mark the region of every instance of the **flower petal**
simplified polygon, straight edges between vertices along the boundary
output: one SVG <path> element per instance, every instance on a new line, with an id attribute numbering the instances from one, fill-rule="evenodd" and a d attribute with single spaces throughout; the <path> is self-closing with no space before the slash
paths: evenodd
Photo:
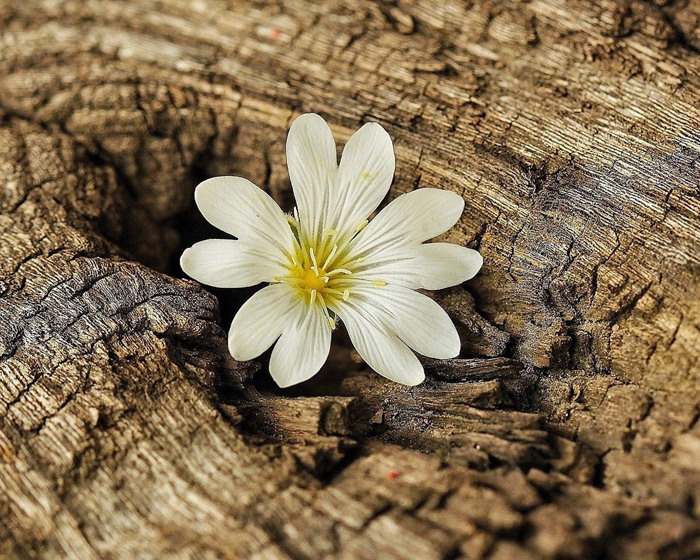
<path id="1" fill-rule="evenodd" d="M 402 341 L 379 322 L 365 309 L 351 303 L 344 303 L 338 307 L 338 312 L 346 327 L 354 347 L 369 366 L 379 374 L 393 381 L 407 385 L 413 386 L 422 382 L 425 377 L 423 367 L 416 356 Z"/>
<path id="2" fill-rule="evenodd" d="M 413 264 L 415 270 L 420 276 L 418 287 L 433 290 L 438 290 L 457 285 L 474 277 L 480 269 L 483 263 L 483 259 L 479 252 L 471 249 L 448 243 L 427 243 L 419 246 L 416 251 L 418 257 Z"/>
<path id="3" fill-rule="evenodd" d="M 356 305 L 369 311 L 390 331 L 394 333 L 413 350 L 425 356 L 441 359 L 453 358 L 458 355 L 461 347 L 460 338 L 454 325 L 445 311 L 432 299 L 411 289 L 395 285 L 375 286 L 370 284 L 358 288 L 352 292 L 352 299 L 358 301 Z"/>
<path id="4" fill-rule="evenodd" d="M 274 200 L 264 191 L 244 178 L 226 176 L 211 178 L 200 183 L 195 191 L 195 200 L 199 209 L 208 222 L 220 229 L 251 244 L 263 244 L 268 252 L 291 253 L 295 244 L 292 231 L 283 212 Z"/>
<path id="5" fill-rule="evenodd" d="M 364 261 L 353 266 L 352 280 L 371 283 L 377 281 L 383 284 L 390 284 L 402 286 L 413 289 L 419 288 L 423 280 L 423 270 L 417 266 L 418 260 L 416 247 L 409 247 L 402 251 L 387 251 L 378 256 L 370 255 Z"/>
<path id="6" fill-rule="evenodd" d="M 211 239 L 197 243 L 183 252 L 180 261 L 182 270 L 190 277 L 204 284 L 220 288 L 238 288 L 257 285 L 262 282 L 272 281 L 275 276 L 286 273 L 282 262 L 276 261 L 281 255 L 259 253 L 242 241 L 227 239 Z"/>
<path id="7" fill-rule="evenodd" d="M 366 260 L 353 266 L 353 279 L 369 282 L 378 281 L 414 289 L 422 288 L 432 290 L 442 289 L 459 284 L 474 277 L 482 267 L 483 259 L 477 251 L 449 243 L 428 243 L 424 244 L 409 244 L 398 250 L 382 250 L 380 254 L 374 253 L 367 256 Z"/>
<path id="8" fill-rule="evenodd" d="M 353 242 L 352 254 L 356 256 L 370 255 L 374 258 L 383 257 L 387 252 L 399 250 L 407 244 L 424 242 L 448 230 L 457 222 L 464 208 L 464 201 L 458 194 L 451 191 L 429 188 L 421 188 L 398 197 L 385 207 L 357 236 Z"/>
<path id="9" fill-rule="evenodd" d="M 310 378 L 318 372 L 325 362 L 329 354 L 331 337 L 331 329 L 326 316 L 318 305 L 310 306 L 302 303 L 294 320 L 288 322 L 272 353 L 269 366 L 270 374 L 278 385 L 283 388 L 300 383 Z"/>
<path id="10" fill-rule="evenodd" d="M 337 169 L 336 145 L 331 131 L 325 120 L 317 114 L 303 114 L 295 119 L 289 130 L 286 147 L 287 164 L 294 195 L 302 224 L 313 237 L 321 231 L 325 219 L 331 194 L 330 190 L 334 186 Z"/>
<path id="11" fill-rule="evenodd" d="M 234 318 L 229 332 L 228 343 L 230 353 L 237 361 L 245 361 L 255 358 L 264 352 L 279 338 L 283 331 L 295 317 L 299 310 L 300 300 L 289 286 L 285 284 L 273 284 L 260 290 L 244 303 Z"/>
<path id="12" fill-rule="evenodd" d="M 379 205 L 389 190 L 395 172 L 395 159 L 392 141 L 385 129 L 377 123 L 367 123 L 351 136 L 344 148 L 338 170 L 336 197 L 332 201 L 331 213 L 328 222 L 333 229 L 347 229 L 353 232 Z"/>

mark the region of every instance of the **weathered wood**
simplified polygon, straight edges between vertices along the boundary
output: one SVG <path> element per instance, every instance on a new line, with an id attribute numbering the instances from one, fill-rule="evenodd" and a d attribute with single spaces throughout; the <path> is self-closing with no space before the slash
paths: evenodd
<path id="1" fill-rule="evenodd" d="M 585 1 L 338 0 L 278 2 L 67 0 L 32 0 L 0 4 L 0 555 L 12 558 L 426 558 L 615 558 L 690 558 L 700 556 L 700 138 L 698 9 L 697 2 Z M 466 214 L 446 239 L 480 249 L 485 270 L 466 286 L 432 294 L 461 325 L 463 359 L 427 365 L 429 379 L 422 387 L 402 388 L 371 374 L 341 337 L 319 378 L 287 391 L 272 391 L 263 365 L 234 363 L 226 351 L 224 329 L 242 295 L 208 291 L 179 275 L 175 262 L 182 246 L 212 234 L 190 204 L 197 180 L 219 174 L 244 175 L 264 187 L 287 209 L 292 203 L 284 162 L 284 138 L 291 119 L 303 110 L 322 113 L 342 141 L 364 120 L 380 121 L 395 139 L 397 174 L 391 196 L 425 185 L 455 190 L 466 198 Z"/>
<path id="2" fill-rule="evenodd" d="M 426 358 L 424 361 L 425 369 L 436 377 L 448 381 L 482 381 L 515 377 L 522 371 L 522 364 L 518 361 L 505 358 L 479 359 L 465 359 L 435 360 Z"/>

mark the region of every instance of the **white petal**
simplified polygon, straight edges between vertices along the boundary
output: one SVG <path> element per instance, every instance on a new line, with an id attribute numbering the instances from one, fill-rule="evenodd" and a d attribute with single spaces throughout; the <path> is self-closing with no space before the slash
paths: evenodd
<path id="1" fill-rule="evenodd" d="M 328 225 L 323 225 L 328 208 L 331 187 L 335 186 L 335 179 L 337 171 L 337 162 L 336 147 L 331 130 L 325 120 L 317 114 L 305 114 L 296 118 L 289 130 L 286 147 L 287 164 L 294 195 L 302 224 L 311 235 L 315 235 Z"/>
<path id="2" fill-rule="evenodd" d="M 449 243 L 428 243 L 424 244 L 409 244 L 398 250 L 382 250 L 371 254 L 362 262 L 353 266 L 353 279 L 371 282 L 376 280 L 413 289 L 424 289 L 437 290 L 456 285 L 470 279 L 476 275 L 482 266 L 483 259 L 477 251 Z"/>
<path id="3" fill-rule="evenodd" d="M 388 330 L 369 313 L 360 307 L 347 303 L 339 306 L 338 311 L 347 329 L 354 347 L 369 366 L 379 374 L 393 381 L 412 386 L 421 383 L 425 377 L 423 367 L 413 352 L 394 334 Z"/>
<path id="4" fill-rule="evenodd" d="M 265 245 L 267 250 L 292 253 L 294 240 L 292 231 L 283 212 L 274 200 L 264 191 L 249 181 L 239 177 L 215 177 L 200 183 L 195 191 L 195 201 L 203 216 L 214 226 L 251 244 Z"/>
<path id="5" fill-rule="evenodd" d="M 423 280 L 423 268 L 418 265 L 419 260 L 417 254 L 416 246 L 410 246 L 401 251 L 388 251 L 378 254 L 369 255 L 365 261 L 353 266 L 353 280 L 371 283 L 376 280 L 382 283 L 403 286 L 413 289 L 420 288 Z"/>
<path id="6" fill-rule="evenodd" d="M 372 254 L 376 256 L 392 251 L 396 251 L 408 244 L 426 241 L 448 230 L 457 222 L 464 208 L 464 201 L 459 195 L 451 191 L 429 188 L 422 188 L 398 197 L 385 207 L 357 236 L 353 243 L 353 255 Z"/>
<path id="7" fill-rule="evenodd" d="M 234 318 L 229 333 L 228 344 L 231 355 L 238 361 L 245 361 L 255 358 L 267 350 L 295 317 L 302 302 L 287 284 L 272 284 L 255 293 L 249 300 L 244 303 Z"/>
<path id="8" fill-rule="evenodd" d="M 417 260 L 411 264 L 420 275 L 418 287 L 433 290 L 437 290 L 457 285 L 474 277 L 480 269 L 483 263 L 483 258 L 477 251 L 449 243 L 427 243 L 419 246 L 416 251 L 418 256 Z"/>
<path id="9" fill-rule="evenodd" d="M 272 281 L 274 277 L 286 273 L 282 261 L 276 260 L 279 255 L 257 252 L 251 247 L 242 241 L 226 239 L 212 239 L 199 242 L 184 251 L 180 260 L 182 270 L 190 277 L 204 284 L 220 288 L 238 288 L 257 285 L 262 282 Z"/>
<path id="10" fill-rule="evenodd" d="M 452 358 L 458 355 L 461 345 L 457 330 L 446 312 L 432 299 L 411 289 L 395 285 L 375 286 L 369 284 L 352 291 L 352 298 L 357 301 L 357 305 L 371 312 L 388 330 L 394 333 L 413 350 L 425 356 L 442 359 Z"/>
<path id="11" fill-rule="evenodd" d="M 331 337 L 331 329 L 327 318 L 318 305 L 312 306 L 303 303 L 294 319 L 286 324 L 285 329 L 273 350 L 269 366 L 270 374 L 278 385 L 283 388 L 303 382 L 316 374 L 325 362 L 329 354 Z"/>
<path id="12" fill-rule="evenodd" d="M 352 231 L 375 210 L 387 194 L 394 176 L 395 160 L 392 141 L 388 133 L 378 123 L 367 123 L 354 133 L 345 145 L 338 170 L 336 198 L 332 201 L 331 215 L 329 222 L 334 229 L 348 229 Z"/>

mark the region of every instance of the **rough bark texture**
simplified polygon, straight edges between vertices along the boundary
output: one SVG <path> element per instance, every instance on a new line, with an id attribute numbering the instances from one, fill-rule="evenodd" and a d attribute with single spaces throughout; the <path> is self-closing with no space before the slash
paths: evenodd
<path id="1" fill-rule="evenodd" d="M 676 559 L 700 556 L 700 60 L 699 5 L 693 0 L 663 1 L 326 0 L 322 2 L 190 0 L 25 0 L 0 6 L 0 558 L 500 559 L 557 558 Z M 288 208 L 292 202 L 284 162 L 285 133 L 292 118 L 304 111 L 320 112 L 343 141 L 362 121 L 380 121 L 394 138 L 398 164 L 393 196 L 422 186 L 450 189 L 464 195 L 468 210 L 446 239 L 480 249 L 486 266 L 469 285 L 434 294 L 460 324 L 464 359 L 426 364 L 430 379 L 419 388 L 401 388 L 367 371 L 341 338 L 319 380 L 288 391 L 272 391 L 263 365 L 236 363 L 227 355 L 224 330 L 237 301 L 179 278 L 175 263 L 182 246 L 211 234 L 192 210 L 192 191 L 200 178 L 229 173 L 250 177 Z"/>

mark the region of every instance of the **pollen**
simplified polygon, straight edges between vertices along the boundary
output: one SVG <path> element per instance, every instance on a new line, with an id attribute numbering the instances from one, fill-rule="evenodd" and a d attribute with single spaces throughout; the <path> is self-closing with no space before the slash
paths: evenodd
<path id="1" fill-rule="evenodd" d="M 387 282 L 380 280 L 376 279 L 378 280 L 373 280 L 373 282 L 372 282 L 374 286 L 382 287 L 387 285 Z"/>

